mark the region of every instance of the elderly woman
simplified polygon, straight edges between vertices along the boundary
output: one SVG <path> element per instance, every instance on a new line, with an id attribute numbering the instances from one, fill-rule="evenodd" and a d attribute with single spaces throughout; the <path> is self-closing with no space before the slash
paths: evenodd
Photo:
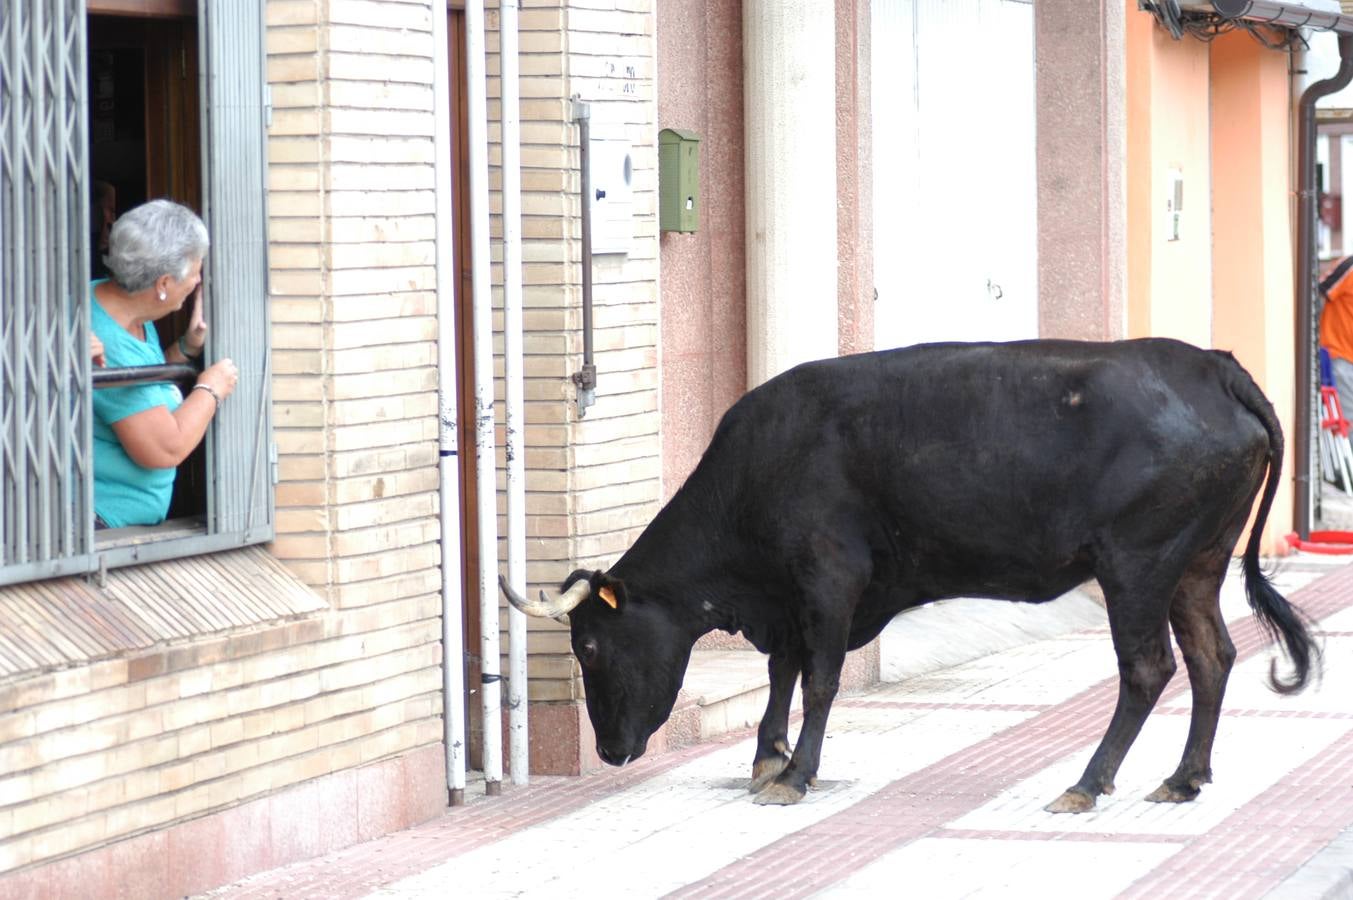
<path id="1" fill-rule="evenodd" d="M 112 278 L 91 283 L 92 336 L 101 343 L 102 363 L 114 367 L 191 363 L 202 355 L 207 329 L 201 313 L 201 269 L 209 243 L 205 225 L 191 209 L 166 200 L 154 200 L 128 211 L 112 225 L 106 262 Z M 185 398 L 178 387 L 168 382 L 94 391 L 94 480 L 96 527 L 116 527 L 157 524 L 165 519 L 170 503 L 177 467 L 201 441 L 212 418 L 239 380 L 235 364 L 226 358 L 203 370 Z M 154 322 L 179 310 L 191 295 L 194 304 L 190 323 L 185 333 L 163 351 Z M 97 345 L 90 341 L 96 364 L 100 363 Z"/>

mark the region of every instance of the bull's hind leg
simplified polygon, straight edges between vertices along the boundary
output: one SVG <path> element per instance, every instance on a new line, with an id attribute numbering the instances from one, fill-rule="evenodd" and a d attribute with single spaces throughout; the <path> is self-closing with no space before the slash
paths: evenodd
<path id="1" fill-rule="evenodd" d="M 1167 621 L 1168 607 L 1179 569 L 1164 567 L 1176 573 L 1176 577 L 1168 578 L 1154 560 L 1139 559 L 1133 565 L 1139 574 L 1134 580 L 1125 580 L 1112 573 L 1099 572 L 1099 580 L 1104 589 L 1112 637 L 1119 664 L 1119 688 L 1117 704 L 1110 725 L 1078 782 L 1045 808 L 1048 812 L 1061 813 L 1084 812 L 1094 808 L 1098 795 L 1113 793 L 1116 774 L 1126 754 L 1176 667 L 1169 641 Z"/>
<path id="2" fill-rule="evenodd" d="M 1236 654 L 1220 612 L 1219 593 L 1229 560 L 1228 552 L 1201 555 L 1181 581 L 1171 605 L 1169 620 L 1184 657 L 1192 692 L 1192 708 L 1190 728 L 1179 767 L 1146 799 L 1156 802 L 1185 802 L 1195 798 L 1203 784 L 1211 782 L 1211 752 L 1219 720 L 1225 688 Z"/>
<path id="3" fill-rule="evenodd" d="M 758 730 L 758 739 L 748 791 L 758 793 L 783 771 L 789 762 L 788 721 L 795 683 L 801 667 L 796 654 L 777 654 L 770 655 L 768 666 L 770 687 L 768 705 Z"/>

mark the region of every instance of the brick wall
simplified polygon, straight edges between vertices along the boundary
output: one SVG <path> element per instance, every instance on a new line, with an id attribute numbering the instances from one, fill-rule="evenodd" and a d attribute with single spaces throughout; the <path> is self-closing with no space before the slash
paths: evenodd
<path id="1" fill-rule="evenodd" d="M 24 712 L 5 719 L 0 735 L 0 771 L 21 773 L 0 785 L 0 829 L 17 837 L 0 843 L 0 873 L 164 827 L 308 780 L 385 758 L 403 746 L 423 746 L 440 738 L 433 693 L 439 684 L 426 610 L 410 610 L 403 621 L 370 615 L 345 623 L 324 617 L 260 628 L 250 633 L 34 677 L 4 696 Z"/>
<path id="2" fill-rule="evenodd" d="M 615 562 L 657 511 L 659 498 L 656 135 L 654 20 L 649 0 L 631 0 L 601 9 L 559 5 L 523 7 L 520 14 L 521 129 L 527 447 L 528 583 L 551 590 L 575 567 L 606 568 Z M 628 141 L 633 147 L 632 240 L 627 254 L 594 255 L 593 284 L 595 359 L 598 371 L 597 403 L 580 420 L 570 377 L 582 364 L 580 191 L 577 134 L 569 99 L 576 94 L 591 104 L 593 137 Z M 534 702 L 581 699 L 581 681 L 565 629 L 552 621 L 530 620 L 530 697 Z M 490 78 L 490 119 L 498 116 L 498 82 Z M 491 34 L 489 72 L 498 73 L 496 34 Z M 500 236 L 501 220 L 495 214 L 492 234 Z M 490 9 L 488 27 L 497 29 L 497 15 Z M 502 209 L 495 193 L 491 208 Z M 500 184 L 496 167 L 490 182 Z"/>
<path id="3" fill-rule="evenodd" d="M 275 309 L 275 414 L 283 460 L 275 553 L 342 608 L 415 601 L 437 591 L 435 299 L 430 11 L 423 3 L 347 3 L 334 6 L 328 27 L 310 27 L 320 4 L 275 1 L 269 4 L 269 72 L 275 96 L 270 207 Z M 654 34 L 651 2 L 629 2 L 605 10 L 553 5 L 523 7 L 519 19 L 528 571 L 530 587 L 552 589 L 576 566 L 604 568 L 613 563 L 654 515 L 659 501 L 658 336 Z M 628 253 L 594 257 L 594 293 L 598 403 L 580 420 L 570 375 L 582 365 L 578 136 L 569 99 L 576 94 L 592 103 L 594 136 L 624 139 L 634 147 L 632 242 Z M 531 700 L 574 701 L 583 695 L 566 630 L 549 619 L 529 622 Z M 490 148 L 494 302 L 501 309 L 501 154 Z M 487 9 L 490 122 L 500 117 L 496 7 Z M 501 402 L 498 461 L 502 465 Z"/>
<path id="4" fill-rule="evenodd" d="M 274 555 L 331 602 L 330 627 L 352 637 L 347 646 L 369 686 L 346 730 L 378 738 L 385 754 L 396 754 L 440 738 L 439 531 L 437 517 L 437 418 L 432 11 L 428 3 L 273 1 L 267 4 L 268 74 L 275 110 L 269 134 L 269 237 L 273 304 L 274 418 L 281 465 Z M 379 701 L 377 643 L 408 665 L 407 679 L 423 691 L 410 698 L 425 717 L 413 728 L 393 728 Z M 396 633 L 388 628 L 395 621 L 409 622 Z"/>

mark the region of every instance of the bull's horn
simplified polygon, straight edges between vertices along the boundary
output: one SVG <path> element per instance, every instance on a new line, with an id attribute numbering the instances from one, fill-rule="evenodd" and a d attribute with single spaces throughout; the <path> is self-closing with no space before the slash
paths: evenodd
<path id="1" fill-rule="evenodd" d="M 505 576 L 500 574 L 499 581 L 500 587 L 506 597 L 515 608 L 527 615 L 539 617 L 561 618 L 565 616 L 582 602 L 589 595 L 591 588 L 590 583 L 585 579 L 579 579 L 566 591 L 552 598 L 542 590 L 539 601 L 530 601 L 518 594 L 509 584 Z"/>

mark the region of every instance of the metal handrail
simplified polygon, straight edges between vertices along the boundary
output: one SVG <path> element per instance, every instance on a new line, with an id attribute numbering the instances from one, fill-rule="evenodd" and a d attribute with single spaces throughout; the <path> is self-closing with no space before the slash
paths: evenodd
<path id="1" fill-rule="evenodd" d="M 161 365 L 137 366 L 107 368 L 95 367 L 92 372 L 92 382 L 95 389 L 130 386 L 153 383 L 172 382 L 178 384 L 190 383 L 196 380 L 198 372 L 193 366 L 185 364 L 165 364 Z"/>

